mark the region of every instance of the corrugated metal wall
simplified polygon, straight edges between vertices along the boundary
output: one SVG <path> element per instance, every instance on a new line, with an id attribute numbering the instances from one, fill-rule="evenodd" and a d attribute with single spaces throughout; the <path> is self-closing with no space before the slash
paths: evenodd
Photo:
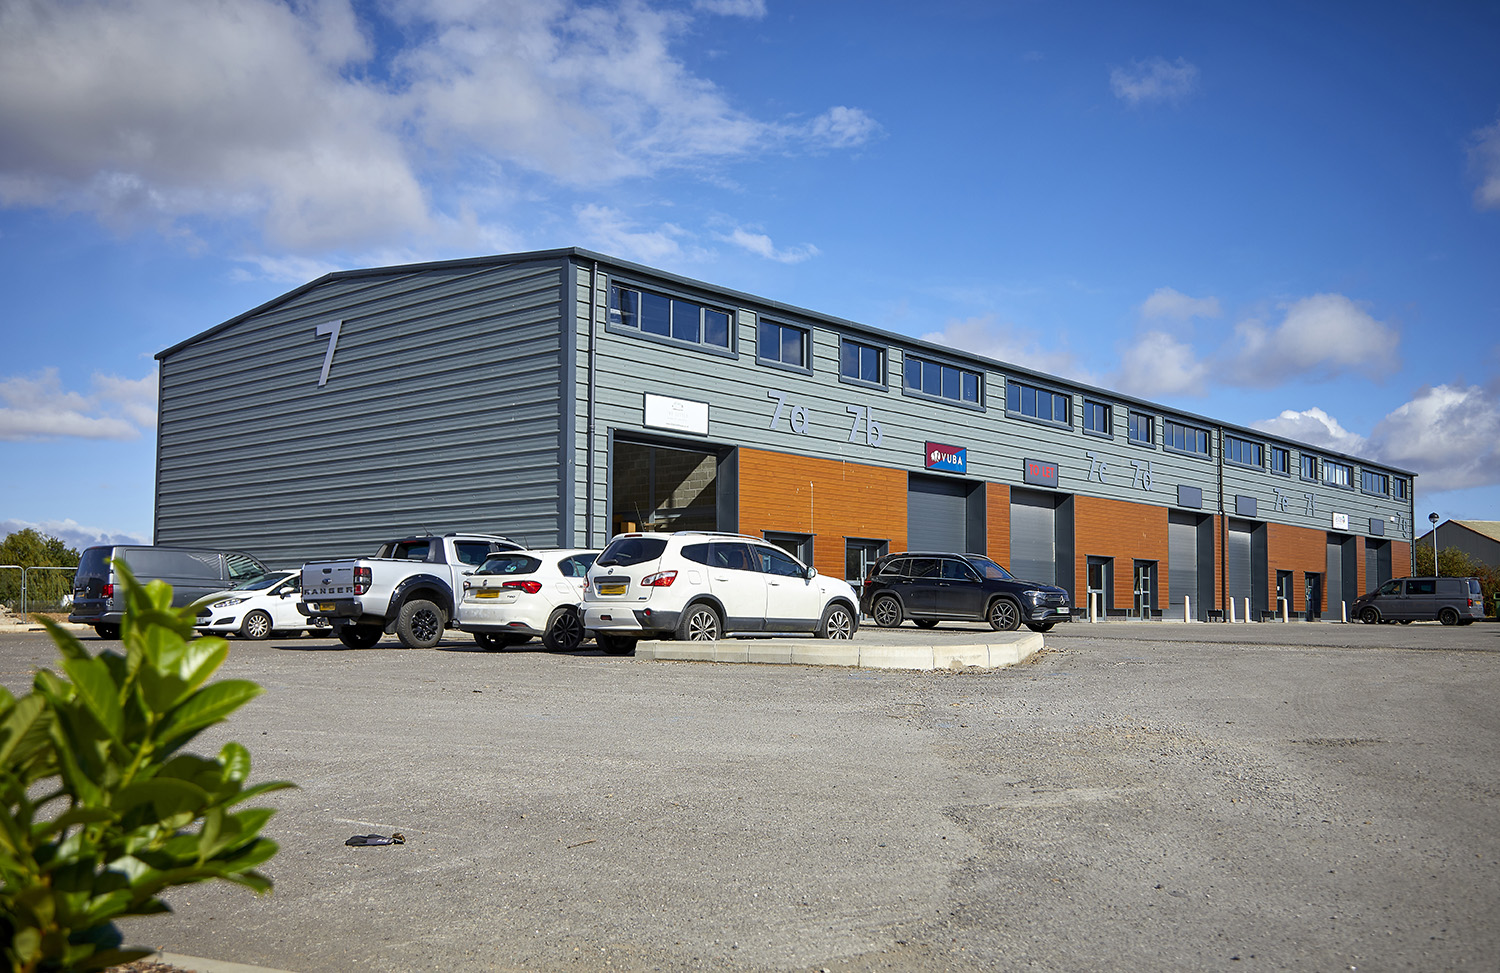
<path id="1" fill-rule="evenodd" d="M 558 543 L 563 520 L 564 392 L 572 380 L 562 333 L 567 262 L 431 268 L 331 279 L 164 355 L 162 359 L 156 543 L 245 549 L 278 566 L 318 556 L 373 553 L 379 542 L 408 532 L 474 530 L 505 533 L 538 545 Z M 341 321 L 326 385 L 318 384 L 331 339 L 318 326 Z"/>

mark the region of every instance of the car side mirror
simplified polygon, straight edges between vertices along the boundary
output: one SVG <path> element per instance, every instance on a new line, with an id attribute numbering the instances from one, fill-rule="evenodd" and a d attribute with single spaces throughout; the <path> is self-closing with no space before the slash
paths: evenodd
<path id="1" fill-rule="evenodd" d="M 816 567 L 808 566 L 806 573 L 807 580 L 811 580 L 817 577 L 818 573 Z"/>

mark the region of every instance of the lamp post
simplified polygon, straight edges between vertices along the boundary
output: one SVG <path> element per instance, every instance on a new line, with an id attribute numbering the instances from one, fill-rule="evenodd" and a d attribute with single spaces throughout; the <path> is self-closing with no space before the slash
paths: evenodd
<path id="1" fill-rule="evenodd" d="M 1433 526 L 1432 532 L 1434 556 L 1434 576 L 1440 576 L 1440 570 L 1438 564 L 1438 547 L 1436 530 L 1439 519 L 1439 515 L 1435 512 L 1431 512 L 1428 519 Z"/>

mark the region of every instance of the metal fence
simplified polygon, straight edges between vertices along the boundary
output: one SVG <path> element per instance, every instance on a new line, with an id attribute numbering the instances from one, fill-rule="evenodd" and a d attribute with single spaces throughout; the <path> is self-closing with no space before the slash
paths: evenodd
<path id="1" fill-rule="evenodd" d="M 77 572 L 77 567 L 0 565 L 0 603 L 14 613 L 23 616 L 32 612 L 59 613 L 69 611 L 72 599 L 72 578 Z M 9 574 L 13 571 L 19 574 L 19 589 L 15 585 L 16 575 Z"/>

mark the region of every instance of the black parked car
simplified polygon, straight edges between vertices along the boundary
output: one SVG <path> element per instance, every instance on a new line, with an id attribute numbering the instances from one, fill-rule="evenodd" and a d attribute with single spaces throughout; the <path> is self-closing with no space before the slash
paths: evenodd
<path id="1" fill-rule="evenodd" d="M 873 564 L 861 592 L 861 610 L 882 627 L 895 627 L 909 617 L 918 627 L 931 628 L 942 620 L 985 620 L 996 630 L 1013 631 L 1023 622 L 1033 631 L 1046 632 L 1058 621 L 1071 621 L 1069 594 L 1063 589 L 1052 585 L 1017 579 L 991 558 L 974 554 L 908 552 L 883 556 Z"/>

